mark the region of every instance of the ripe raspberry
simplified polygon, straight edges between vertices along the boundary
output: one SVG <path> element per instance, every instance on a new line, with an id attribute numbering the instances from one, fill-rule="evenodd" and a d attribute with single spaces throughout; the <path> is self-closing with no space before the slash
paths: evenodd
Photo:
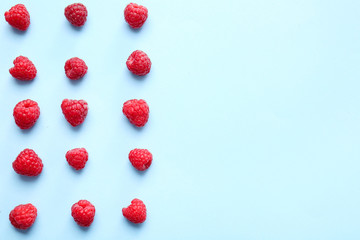
<path id="1" fill-rule="evenodd" d="M 130 151 L 129 155 L 129 159 L 131 163 L 134 167 L 135 168 L 140 171 L 143 171 L 149 168 L 152 162 L 152 154 L 146 149 L 134 149 Z"/>
<path id="2" fill-rule="evenodd" d="M 132 200 L 130 205 L 127 208 L 123 208 L 122 210 L 123 216 L 131 222 L 138 224 L 139 223 L 143 223 L 146 219 L 146 207 L 144 203 L 140 200 L 135 198 L 135 199 Z"/>
<path id="3" fill-rule="evenodd" d="M 42 171 L 43 167 L 43 165 L 42 161 L 35 152 L 31 149 L 24 149 L 17 157 L 13 163 L 12 164 L 13 168 L 15 172 L 21 175 L 28 176 L 35 176 L 39 175 Z"/>
<path id="4" fill-rule="evenodd" d="M 127 5 L 124 11 L 124 14 L 126 22 L 133 28 L 136 29 L 142 27 L 142 26 L 145 22 L 147 19 L 148 15 L 148 11 L 146 7 L 139 5 L 135 3 L 131 3 Z"/>
<path id="5" fill-rule="evenodd" d="M 65 16 L 70 23 L 75 26 L 79 27 L 84 25 L 87 19 L 87 17 L 88 13 L 86 8 L 83 4 L 79 3 L 75 3 L 70 5 L 69 5 L 66 7 L 64 12 Z"/>
<path id="6" fill-rule="evenodd" d="M 11 75 L 15 78 L 19 80 L 27 81 L 32 80 L 36 77 L 37 71 L 34 64 L 28 58 L 23 56 L 19 56 L 13 61 L 14 67 L 10 68 L 9 71 Z"/>
<path id="7" fill-rule="evenodd" d="M 85 148 L 74 148 L 76 149 L 69 150 L 66 154 L 66 159 L 70 166 L 72 166 L 74 169 L 79 170 L 84 168 L 86 163 L 88 160 L 88 153 Z"/>
<path id="8" fill-rule="evenodd" d="M 87 115 L 88 111 L 88 105 L 86 101 L 84 100 L 74 100 L 64 99 L 61 105 L 62 111 L 67 121 L 74 127 L 79 125 L 83 123 Z"/>
<path id="9" fill-rule="evenodd" d="M 130 122 L 131 123 L 137 127 L 142 127 L 147 123 L 149 116 L 149 107 L 146 102 L 145 100 L 139 99 L 141 100 L 134 99 L 126 101 L 123 105 L 123 112 Z"/>
<path id="10" fill-rule="evenodd" d="M 147 54 L 142 51 L 138 50 L 136 50 L 129 56 L 126 62 L 127 68 L 134 74 L 139 76 L 143 76 L 149 73 L 151 68 L 151 63 L 150 59 L 147 55 Z"/>
<path id="11" fill-rule="evenodd" d="M 15 228 L 24 230 L 27 229 L 32 226 L 36 219 L 37 215 L 37 210 L 35 206 L 34 206 L 30 203 L 22 205 L 20 205 L 16 206 L 10 213 L 9 215 L 9 219 L 11 223 Z"/>
<path id="12" fill-rule="evenodd" d="M 18 4 L 14 6 L 9 10 L 10 11 L 5 12 L 5 20 L 13 27 L 21 31 L 26 31 L 30 24 L 30 17 L 29 13 L 26 8 L 23 4 Z"/>
<path id="13" fill-rule="evenodd" d="M 71 208 L 72 214 L 72 216 L 77 224 L 83 227 L 89 227 L 92 223 L 94 219 L 95 215 L 95 208 L 89 201 L 85 200 L 81 200 L 71 206 L 73 207 Z"/>
<path id="14" fill-rule="evenodd" d="M 32 100 L 29 99 L 21 101 L 14 107 L 13 114 L 15 121 L 15 122 L 19 128 L 24 129 L 28 129 L 32 127 L 36 122 L 40 115 L 40 109 L 37 103 L 38 102 L 36 102 Z"/>
<path id="15" fill-rule="evenodd" d="M 88 69 L 87 65 L 85 63 L 82 59 L 75 57 L 68 60 L 67 60 L 64 67 L 66 76 L 70 79 L 73 80 L 77 80 L 83 77 L 86 73 Z"/>

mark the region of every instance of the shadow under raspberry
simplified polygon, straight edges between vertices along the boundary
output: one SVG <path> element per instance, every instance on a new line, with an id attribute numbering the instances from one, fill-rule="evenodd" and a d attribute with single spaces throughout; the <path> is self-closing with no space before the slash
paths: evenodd
<path id="1" fill-rule="evenodd" d="M 139 28 L 135 29 L 131 27 L 130 26 L 130 25 L 125 22 L 125 23 L 127 26 L 129 30 L 130 28 L 131 32 L 136 33 L 140 32 L 142 28 Z"/>
<path id="2" fill-rule="evenodd" d="M 128 74 L 130 74 L 132 78 L 138 81 L 145 81 L 150 73 L 146 75 L 142 76 L 139 76 L 134 74 L 129 71 L 128 70 Z"/>
<path id="3" fill-rule="evenodd" d="M 138 132 L 140 132 L 145 131 L 142 129 L 146 127 L 146 125 L 143 127 L 136 127 L 135 125 L 131 124 L 129 120 L 125 117 L 125 120 L 127 123 L 128 124 L 134 129 Z"/>
<path id="4" fill-rule="evenodd" d="M 29 176 L 19 175 L 18 173 L 19 178 L 24 182 L 34 182 L 38 180 L 42 174 L 41 173 L 37 176 Z"/>
<path id="5" fill-rule="evenodd" d="M 28 29 L 24 31 L 19 30 L 10 26 L 9 26 L 12 30 L 13 33 L 20 36 L 23 35 L 25 35 L 27 33 Z M 30 26 L 29 27 L 30 29 Z"/>
<path id="6" fill-rule="evenodd" d="M 19 130 L 21 133 L 26 135 L 29 134 L 36 129 L 38 124 L 37 123 L 39 120 L 39 118 L 36 123 L 32 127 L 28 129 L 20 129 L 16 124 L 16 126 Z"/>
<path id="7" fill-rule="evenodd" d="M 76 80 L 72 80 L 68 78 L 65 76 L 66 80 L 67 78 L 68 80 L 69 81 L 71 85 L 75 86 L 79 85 L 83 82 L 86 77 L 86 74 L 85 76 Z"/>
<path id="8" fill-rule="evenodd" d="M 68 125 L 66 126 L 72 130 L 70 131 L 77 132 L 81 131 L 82 127 L 83 129 L 82 125 L 87 123 L 84 123 L 86 122 L 86 118 L 85 121 L 79 125 L 74 127 L 75 126 L 72 126 L 65 118 L 63 119 L 65 123 L 63 124 Z"/>
<path id="9" fill-rule="evenodd" d="M 134 168 L 131 163 L 129 163 L 130 167 L 134 170 L 132 171 L 135 171 L 137 175 L 141 176 L 145 176 L 147 173 L 147 172 L 151 167 L 151 166 L 147 169 L 143 171 L 140 171 Z"/>
<path id="10" fill-rule="evenodd" d="M 86 168 L 86 164 L 85 167 L 82 169 L 77 170 L 68 164 L 66 160 L 66 164 L 67 164 L 70 169 L 71 167 L 72 172 L 78 175 L 83 174 L 81 173 L 85 170 L 83 169 Z"/>
<path id="11" fill-rule="evenodd" d="M 87 227 L 83 227 L 79 225 L 76 223 L 75 224 L 77 225 L 78 229 L 79 229 L 84 232 L 89 232 L 91 227 L 92 226 Z"/>
<path id="12" fill-rule="evenodd" d="M 72 25 L 69 21 L 68 23 L 72 29 L 78 32 L 81 32 L 84 27 L 86 24 L 80 27 L 79 27 Z"/>
<path id="13" fill-rule="evenodd" d="M 13 82 L 14 80 L 16 84 L 20 86 L 28 85 L 32 84 L 32 83 L 35 79 L 27 81 L 19 80 L 15 78 L 12 78 Z"/>
<path id="14" fill-rule="evenodd" d="M 147 222 L 145 221 L 144 223 L 136 224 L 131 222 L 124 217 L 123 218 L 123 222 L 124 220 L 127 224 L 128 225 L 132 227 L 133 228 L 139 229 L 143 228 L 143 225 Z"/>
<path id="15" fill-rule="evenodd" d="M 32 232 L 32 228 L 33 230 L 35 223 L 36 225 L 36 219 L 34 223 L 30 228 L 29 228 L 25 230 L 16 228 L 11 225 L 11 223 L 9 223 L 11 226 L 15 231 L 20 233 L 21 234 L 30 234 Z"/>

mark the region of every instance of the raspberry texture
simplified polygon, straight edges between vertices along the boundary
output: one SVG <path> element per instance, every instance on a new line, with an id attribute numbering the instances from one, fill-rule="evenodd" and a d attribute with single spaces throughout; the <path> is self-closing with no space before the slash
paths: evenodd
<path id="1" fill-rule="evenodd" d="M 9 11 L 5 12 L 5 20 L 13 27 L 21 31 L 26 31 L 30 24 L 30 15 L 26 8 L 23 4 L 16 4 L 18 5 L 13 6 Z"/>
<path id="2" fill-rule="evenodd" d="M 17 206 L 11 211 L 9 215 L 9 219 L 11 223 L 15 228 L 25 230 L 31 227 L 35 221 L 37 216 L 37 210 L 35 206 L 34 206 L 30 203 L 26 204 L 22 204 Z"/>
<path id="3" fill-rule="evenodd" d="M 94 219 L 95 215 L 95 207 L 89 201 L 85 200 L 81 200 L 71 206 L 73 207 L 71 208 L 72 214 L 72 216 L 77 224 L 83 227 L 89 227 L 92 223 Z"/>
<path id="4" fill-rule="evenodd" d="M 140 171 L 143 171 L 149 168 L 152 162 L 153 157 L 152 156 L 151 152 L 146 149 L 134 149 L 130 151 L 129 155 L 129 159 L 134 168 Z"/>
<path id="5" fill-rule="evenodd" d="M 66 154 L 66 159 L 70 166 L 72 166 L 74 169 L 79 170 L 84 168 L 86 163 L 88 160 L 88 153 L 85 148 L 74 148 L 76 149 L 69 150 Z"/>
<path id="6" fill-rule="evenodd" d="M 122 210 L 123 216 L 131 222 L 136 223 L 134 224 L 143 223 L 146 219 L 146 207 L 144 203 L 140 200 L 136 198 L 132 200 L 131 203 L 127 208 L 123 208 Z"/>
<path id="7" fill-rule="evenodd" d="M 142 27 L 142 26 L 145 22 L 147 19 L 148 15 L 148 11 L 146 7 L 139 5 L 135 3 L 131 3 L 127 5 L 124 11 L 124 14 L 125 20 L 130 26 L 131 27 L 135 29 Z"/>
<path id="8" fill-rule="evenodd" d="M 61 105 L 62 111 L 67 121 L 74 127 L 79 125 L 83 123 L 87 115 L 88 111 L 88 105 L 86 101 L 84 100 L 74 100 L 64 99 Z"/>
<path id="9" fill-rule="evenodd" d="M 127 117 L 131 124 L 135 125 L 137 127 L 143 127 L 147 122 L 149 118 L 149 107 L 145 100 L 139 99 L 141 100 L 134 99 L 126 101 L 123 105 L 123 114 Z"/>
<path id="10" fill-rule="evenodd" d="M 147 75 L 150 71 L 151 67 L 151 63 L 150 59 L 146 53 L 142 51 L 138 50 L 136 50 L 129 56 L 126 62 L 127 67 L 132 73 L 136 75 L 141 76 Z"/>
<path id="11" fill-rule="evenodd" d="M 66 76 L 70 79 L 73 80 L 77 80 L 83 77 L 87 72 L 88 68 L 84 61 L 82 59 L 75 57 L 68 60 L 67 60 L 64 67 Z"/>
<path id="12" fill-rule="evenodd" d="M 36 102 L 32 100 L 28 99 L 20 102 L 14 107 L 13 114 L 15 121 L 15 122 L 19 128 L 24 129 L 28 129 L 32 127 L 36 122 L 40 115 L 40 109 L 37 103 L 38 102 Z"/>
<path id="13" fill-rule="evenodd" d="M 42 172 L 43 166 L 42 160 L 39 157 L 35 152 L 34 150 L 30 149 L 23 149 L 25 150 L 21 151 L 15 160 L 12 164 L 13 168 L 15 172 L 21 175 L 28 176 L 36 176 L 40 174 Z"/>
<path id="14" fill-rule="evenodd" d="M 15 78 L 19 80 L 28 81 L 32 80 L 36 77 L 37 71 L 33 62 L 28 59 L 28 58 L 23 56 L 19 56 L 13 61 L 14 67 L 10 68 L 9 71 L 11 75 Z"/>
<path id="15" fill-rule="evenodd" d="M 69 5 L 66 7 L 64 12 L 65 16 L 69 22 L 73 25 L 77 27 L 83 26 L 85 23 L 86 22 L 88 13 L 86 8 L 83 4 L 79 3 L 75 3 L 70 5 Z"/>

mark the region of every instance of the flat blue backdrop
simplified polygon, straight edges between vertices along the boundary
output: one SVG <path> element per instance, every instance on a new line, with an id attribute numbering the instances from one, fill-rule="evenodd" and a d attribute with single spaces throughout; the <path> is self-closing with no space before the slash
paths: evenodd
<path id="1" fill-rule="evenodd" d="M 73 28 L 64 17 L 63 10 L 72 1 L 24 1 L 31 15 L 31 25 L 24 34 L 14 30 L 2 19 L 0 25 L 0 239 L 56 239 L 126 239 L 187 240 L 209 239 L 280 240 L 360 240 L 360 28 L 360 0 L 226 0 L 138 1 L 149 9 L 149 18 L 140 31 L 131 30 L 123 19 L 123 10 L 128 2 L 115 0 L 85 1 L 89 14 L 86 24 L 82 29 Z M 21 177 L 12 170 L 11 163 L 23 148 L 33 148 L 44 161 L 44 171 L 35 179 Z M 11 113 L 16 103 L 28 98 L 38 101 L 42 114 L 33 129 L 22 132 L 15 124 Z M 133 98 L 146 98 L 151 110 L 149 123 L 141 131 L 132 127 L 122 114 L 122 102 Z M 59 107 L 63 98 L 84 99 L 89 102 L 89 114 L 82 127 L 72 128 L 65 120 Z M 17 204 L 32 202 L 38 209 L 38 217 L 32 228 L 26 232 L 16 231 L 9 222 L 8 214 Z M 8 72 L 14 58 L 20 55 L 28 56 L 38 68 L 38 75 L 32 83 L 22 83 L 12 78 Z M 96 206 L 96 215 L 92 226 L 86 230 L 77 226 L 70 215 L 71 205 L 80 199 L 88 199 Z M 135 49 L 146 51 L 153 62 L 151 73 L 144 78 L 133 77 L 126 68 L 125 61 Z M 140 226 L 129 225 L 120 212 L 135 197 L 142 199 L 148 207 L 148 220 Z M 154 155 L 153 165 L 144 173 L 137 173 L 127 160 L 128 151 L 136 147 L 149 149 Z M 86 77 L 75 84 L 66 78 L 63 67 L 66 60 L 75 56 L 85 59 L 89 69 Z M 64 156 L 68 149 L 86 146 L 90 156 L 85 169 L 77 173 L 69 167 Z M 4 13 L 18 1 L 0 1 L 0 13 Z"/>

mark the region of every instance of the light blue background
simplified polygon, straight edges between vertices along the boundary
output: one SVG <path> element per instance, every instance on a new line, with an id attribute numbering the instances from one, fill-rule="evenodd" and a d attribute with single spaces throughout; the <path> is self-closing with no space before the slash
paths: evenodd
<path id="1" fill-rule="evenodd" d="M 31 15 L 31 27 L 23 34 L 13 30 L 2 18 L 0 25 L 0 153 L 0 239 L 168 239 L 321 240 L 345 240 L 360 239 L 360 34 L 360 0 L 226 0 L 138 1 L 149 8 L 149 18 L 140 31 L 132 31 L 123 19 L 123 10 L 128 2 L 119 0 L 85 1 L 89 14 L 87 22 L 81 30 L 73 28 L 63 16 L 64 9 L 71 1 L 33 1 L 24 1 Z M 21 177 L 12 170 L 11 163 L 23 148 L 33 148 L 44 161 L 44 171 L 35 179 Z M 16 102 L 29 98 L 38 101 L 42 114 L 31 131 L 21 131 L 14 123 L 12 112 Z M 133 98 L 146 98 L 151 110 L 149 123 L 141 131 L 132 127 L 122 114 L 122 102 Z M 66 122 L 59 107 L 64 98 L 85 99 L 89 104 L 89 115 L 81 127 L 73 128 Z M 32 202 L 38 209 L 38 219 L 28 232 L 16 231 L 9 222 L 8 214 L 17 204 Z M 13 79 L 8 72 L 14 58 L 20 55 L 28 56 L 38 68 L 38 77 L 26 85 Z M 88 199 L 96 206 L 96 216 L 91 228 L 84 230 L 75 224 L 70 214 L 71 205 L 80 199 Z M 124 62 L 135 49 L 146 51 L 153 62 L 151 73 L 143 79 L 131 76 Z M 142 199 L 148 207 L 148 220 L 140 226 L 129 225 L 120 212 L 135 197 Z M 136 172 L 127 160 L 128 151 L 136 147 L 148 148 L 154 155 L 153 165 L 143 174 Z M 63 66 L 67 59 L 76 56 L 84 59 L 89 68 L 86 78 L 74 84 L 65 77 Z M 78 173 L 72 170 L 65 161 L 65 151 L 75 147 L 87 147 L 90 157 L 85 169 Z M 0 13 L 4 13 L 18 1 L 0 1 Z"/>

